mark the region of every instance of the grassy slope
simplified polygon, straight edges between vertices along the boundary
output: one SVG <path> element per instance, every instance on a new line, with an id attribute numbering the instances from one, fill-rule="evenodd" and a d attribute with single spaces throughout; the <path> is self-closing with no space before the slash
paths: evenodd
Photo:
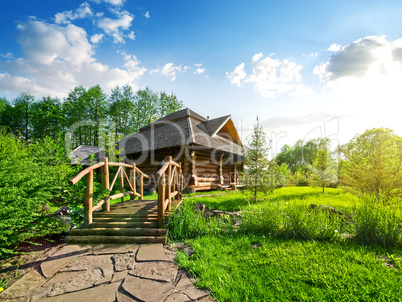
<path id="1" fill-rule="evenodd" d="M 253 233 L 236 234 L 231 231 L 225 234 L 215 235 L 207 234 L 188 241 L 196 253 L 188 257 L 182 252 L 178 258 L 179 263 L 198 278 L 198 286 L 210 288 L 215 298 L 220 301 L 395 301 L 402 300 L 402 274 L 401 269 L 392 269 L 385 267 L 379 257 L 383 255 L 402 255 L 402 251 L 395 249 L 387 249 L 376 246 L 364 246 L 341 240 L 330 241 L 296 240 L 287 240 L 266 235 Z M 339 189 L 328 189 L 326 194 L 320 194 L 320 189 L 310 188 L 283 188 L 276 191 L 263 202 L 253 205 L 248 203 L 241 193 L 229 193 L 223 196 L 191 198 L 194 202 L 203 203 L 208 207 L 226 210 L 263 211 L 274 204 L 281 206 L 285 203 L 307 205 L 312 203 L 331 206 L 349 213 L 358 202 L 354 196 Z M 393 263 L 402 268 L 402 261 L 397 259 Z"/>

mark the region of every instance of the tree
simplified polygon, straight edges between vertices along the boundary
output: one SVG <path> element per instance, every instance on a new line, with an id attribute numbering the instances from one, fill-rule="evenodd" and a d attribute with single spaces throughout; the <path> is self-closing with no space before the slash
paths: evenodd
<path id="1" fill-rule="evenodd" d="M 11 127 L 14 133 L 23 136 L 26 142 L 29 138 L 30 124 L 30 107 L 34 100 L 33 96 L 26 92 L 22 92 L 13 102 L 12 119 L 12 123 Z"/>
<path id="2" fill-rule="evenodd" d="M 144 90 L 138 90 L 136 94 L 135 108 L 136 112 L 136 132 L 142 127 L 154 121 L 159 118 L 158 109 L 158 94 L 153 91 L 148 87 Z"/>
<path id="3" fill-rule="evenodd" d="M 336 184 L 338 179 L 337 172 L 337 166 L 333 158 L 330 150 L 328 145 L 323 144 L 318 151 L 315 159 L 311 168 L 314 174 L 314 180 L 322 189 L 322 193 L 326 192 L 325 191 L 325 187 L 327 187 L 331 184 Z"/>
<path id="4" fill-rule="evenodd" d="M 301 139 L 297 141 L 293 147 L 286 145 L 283 146 L 280 153 L 276 156 L 275 160 L 278 165 L 285 163 L 287 164 L 290 170 L 294 173 L 301 170 L 306 173 L 310 170 L 308 166 L 312 165 L 317 156 L 319 150 L 321 145 L 326 144 L 327 138 L 319 138 L 305 142 Z"/>
<path id="5" fill-rule="evenodd" d="M 63 132 L 63 122 L 62 107 L 61 103 L 59 99 L 48 96 L 38 101 L 34 102 L 31 106 L 31 114 L 30 112 L 31 120 L 30 122 L 31 126 L 31 138 L 36 141 L 37 140 L 49 136 L 54 139 Z"/>
<path id="6" fill-rule="evenodd" d="M 340 146 L 338 151 L 343 156 L 341 182 L 354 192 L 373 195 L 378 199 L 382 198 L 386 201 L 394 197 L 402 197 L 402 138 L 394 134 L 392 130 L 384 128 L 375 128 L 370 130 L 366 130 L 363 134 L 356 136 L 346 144 Z"/>
<path id="7" fill-rule="evenodd" d="M 257 122 L 254 128 L 252 136 L 248 143 L 248 150 L 245 152 L 243 160 L 246 167 L 246 177 L 247 181 L 246 186 L 246 190 L 252 193 L 254 202 L 257 201 L 259 193 L 266 193 L 272 190 L 273 186 L 270 177 L 268 154 L 269 147 L 267 145 L 265 132 L 259 122 L 259 118 L 257 116 Z"/>
<path id="8" fill-rule="evenodd" d="M 109 119 L 111 123 L 110 128 L 114 130 L 114 134 L 117 138 L 119 134 L 125 136 L 135 131 L 135 116 L 136 116 L 134 104 L 134 93 L 132 88 L 130 85 L 126 85 L 122 87 L 117 86 L 112 89 L 112 93 L 109 99 L 109 110 L 108 108 Z"/>
<path id="9" fill-rule="evenodd" d="M 160 93 L 159 100 L 159 117 L 163 117 L 182 108 L 183 108 L 183 102 L 177 99 L 176 95 L 172 94 L 174 93 L 167 94 L 164 91 Z"/>

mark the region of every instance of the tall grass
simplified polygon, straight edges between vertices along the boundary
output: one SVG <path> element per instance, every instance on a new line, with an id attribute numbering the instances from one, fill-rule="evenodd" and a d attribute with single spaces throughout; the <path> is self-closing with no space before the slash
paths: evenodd
<path id="1" fill-rule="evenodd" d="M 402 219 L 401 210 L 397 203 L 384 204 L 381 199 L 376 198 L 373 196 L 367 195 L 361 198 L 361 204 L 353 209 L 354 227 L 354 233 L 358 241 L 368 244 L 372 244 L 373 243 L 381 245 L 385 247 L 392 246 L 402 246 Z"/>
<path id="2" fill-rule="evenodd" d="M 166 225 L 169 231 L 169 239 L 173 241 L 178 240 L 193 239 L 205 235 L 216 235 L 233 231 L 232 223 L 229 218 L 221 217 L 223 218 L 209 218 L 202 214 L 198 208 L 194 206 L 195 201 L 190 201 L 188 202 L 183 202 L 168 218 Z"/>
<path id="3" fill-rule="evenodd" d="M 259 211 L 253 211 L 245 212 L 239 230 L 245 234 L 260 234 L 287 239 L 316 240 L 338 240 L 340 233 L 345 231 L 347 227 L 341 217 L 332 214 L 318 209 L 311 209 L 304 205 L 290 204 L 284 206 L 272 205 Z"/>
<path id="4" fill-rule="evenodd" d="M 234 193 L 223 196 L 199 198 L 191 198 L 185 201 L 170 217 L 167 225 L 170 231 L 170 240 L 190 239 L 205 235 L 214 235 L 231 232 L 239 232 L 243 234 L 250 234 L 272 236 L 277 238 L 322 241 L 336 241 L 341 239 L 341 234 L 345 233 L 354 238 L 358 242 L 366 244 L 378 244 L 385 247 L 393 247 L 402 246 L 402 210 L 395 205 L 383 205 L 382 202 L 368 196 L 357 200 L 351 195 L 338 189 L 328 189 L 329 194 L 323 194 L 311 188 L 283 188 L 268 196 L 266 201 L 256 204 L 252 204 L 245 200 L 241 193 Z M 208 207 L 224 210 L 242 210 L 243 214 L 239 228 L 234 228 L 229 220 L 204 217 L 198 209 L 193 206 L 194 202 L 204 202 Z M 331 212 L 320 207 L 311 208 L 310 203 L 332 206 L 342 210 L 347 215 L 343 216 Z"/>

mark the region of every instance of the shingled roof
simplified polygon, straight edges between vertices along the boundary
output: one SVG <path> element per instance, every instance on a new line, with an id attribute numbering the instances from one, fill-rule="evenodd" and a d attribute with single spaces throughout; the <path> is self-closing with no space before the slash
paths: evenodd
<path id="1" fill-rule="evenodd" d="M 81 145 L 74 149 L 69 156 L 70 160 L 71 160 L 71 164 L 77 164 L 83 162 L 83 160 L 88 159 L 89 155 L 92 154 L 96 154 L 102 149 L 100 148 L 95 146 Z"/>
<path id="2" fill-rule="evenodd" d="M 209 120 L 196 113 L 188 108 L 187 108 L 168 115 L 142 128 L 136 133 L 118 142 L 118 148 L 123 150 L 122 154 L 133 154 L 142 152 L 146 150 L 154 150 L 171 147 L 193 144 L 237 154 L 242 154 L 242 148 L 243 146 L 230 115 Z"/>

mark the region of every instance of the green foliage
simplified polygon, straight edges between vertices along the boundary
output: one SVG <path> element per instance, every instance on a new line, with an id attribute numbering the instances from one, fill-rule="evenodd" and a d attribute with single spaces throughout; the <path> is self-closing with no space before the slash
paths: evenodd
<path id="1" fill-rule="evenodd" d="M 402 276 L 399 270 L 386 268 L 380 259 L 380 255 L 386 255 L 389 251 L 376 247 L 362 246 L 351 243 L 301 241 L 277 239 L 261 235 L 233 235 L 229 236 L 203 236 L 189 242 L 194 251 L 192 255 L 188 256 L 183 252 L 178 255 L 177 259 L 179 264 L 191 273 L 196 280 L 199 287 L 211 289 L 213 298 L 219 301 L 395 301 L 401 294 L 400 282 L 402 282 Z M 396 250 L 390 254 L 401 252 Z"/>
<path id="2" fill-rule="evenodd" d="M 398 246 L 402 247 L 402 212 L 400 207 L 395 203 L 386 205 L 380 200 L 373 196 L 367 195 L 361 198 L 361 204 L 353 209 L 354 227 L 354 232 L 358 241 L 368 244 L 376 243 L 385 247 L 392 246 Z"/>
<path id="3" fill-rule="evenodd" d="M 249 195 L 254 202 L 261 198 L 261 195 L 273 190 L 275 186 L 270 169 L 270 163 L 268 159 L 268 152 L 269 148 L 266 141 L 266 135 L 262 127 L 259 123 L 259 119 L 257 116 L 257 122 L 254 128 L 252 136 L 248 143 L 248 148 L 243 157 L 243 162 L 246 168 L 244 178 L 246 186 L 245 193 Z"/>
<path id="4" fill-rule="evenodd" d="M 201 213 L 199 209 L 194 206 L 194 202 L 188 201 L 190 202 L 185 202 L 172 213 L 169 217 L 166 226 L 169 230 L 169 240 L 180 240 L 191 239 L 205 235 L 214 235 L 226 232 L 231 230 L 231 222 L 224 218 L 214 218 L 208 219 Z"/>
<path id="5" fill-rule="evenodd" d="M 301 187 L 286 187 L 274 191 L 266 195 L 262 203 L 249 203 L 241 192 L 235 192 L 213 197 L 191 197 L 183 202 L 184 210 L 176 209 L 177 213 L 182 213 L 170 227 L 171 239 L 179 240 L 184 239 L 194 250 L 194 254 L 188 256 L 183 252 L 179 253 L 177 259 L 179 264 L 190 272 L 197 281 L 198 287 L 210 289 L 214 298 L 218 301 L 335 301 L 341 299 L 348 301 L 392 301 L 401 294 L 400 283 L 402 279 L 400 270 L 387 268 L 384 264 L 385 259 L 396 268 L 402 266 L 401 241 L 402 212 L 396 207 L 383 207 L 376 199 L 362 200 L 352 194 L 339 189 L 328 188 L 325 194 L 321 194 L 319 188 Z M 193 202 L 204 203 L 207 207 L 225 210 L 242 210 L 241 222 L 238 228 L 232 226 L 208 229 L 213 221 L 205 218 L 193 206 Z M 352 219 L 340 217 L 321 208 L 310 209 L 311 203 L 335 207 L 350 215 Z M 343 232 L 355 239 L 349 240 L 342 236 Z M 196 228 L 192 229 L 191 221 L 195 221 Z M 180 226 L 182 219 L 184 224 Z"/>
<path id="6" fill-rule="evenodd" d="M 76 168 L 72 167 L 65 156 L 61 140 L 55 141 L 49 138 L 44 139 L 32 144 L 27 144 L 2 129 L 0 135 L 0 215 L 1 219 L 0 224 L 0 257 L 9 251 L 14 249 L 19 242 L 27 241 L 31 238 L 59 232 L 65 228 L 61 222 L 49 216 L 42 212 L 42 205 L 59 206 L 64 205 L 67 201 L 65 197 L 70 189 L 67 182 L 69 178 L 78 172 Z"/>
<path id="7" fill-rule="evenodd" d="M 337 165 L 334 160 L 328 145 L 323 144 L 318 151 L 316 158 L 312 164 L 311 169 L 314 174 L 314 178 L 315 183 L 322 187 L 322 193 L 324 193 L 326 187 L 331 185 L 336 185 L 338 178 L 337 169 Z"/>
<path id="8" fill-rule="evenodd" d="M 293 173 L 297 171 L 301 171 L 306 172 L 310 170 L 310 166 L 312 165 L 318 154 L 318 150 L 322 147 L 320 146 L 327 144 L 328 140 L 327 138 L 318 138 L 320 139 L 309 140 L 305 144 L 303 140 L 298 140 L 293 147 L 286 145 L 283 146 L 280 153 L 276 156 L 275 160 L 278 165 L 286 164 Z"/>
<path id="9" fill-rule="evenodd" d="M 348 143 L 339 148 L 339 152 L 343 155 L 345 160 L 342 164 L 342 170 L 341 181 L 352 191 L 359 194 L 368 194 L 373 196 L 386 202 L 391 199 L 397 197 L 402 197 L 402 138 L 394 134 L 390 129 L 378 128 L 365 131 L 365 133 L 356 136 Z"/>

